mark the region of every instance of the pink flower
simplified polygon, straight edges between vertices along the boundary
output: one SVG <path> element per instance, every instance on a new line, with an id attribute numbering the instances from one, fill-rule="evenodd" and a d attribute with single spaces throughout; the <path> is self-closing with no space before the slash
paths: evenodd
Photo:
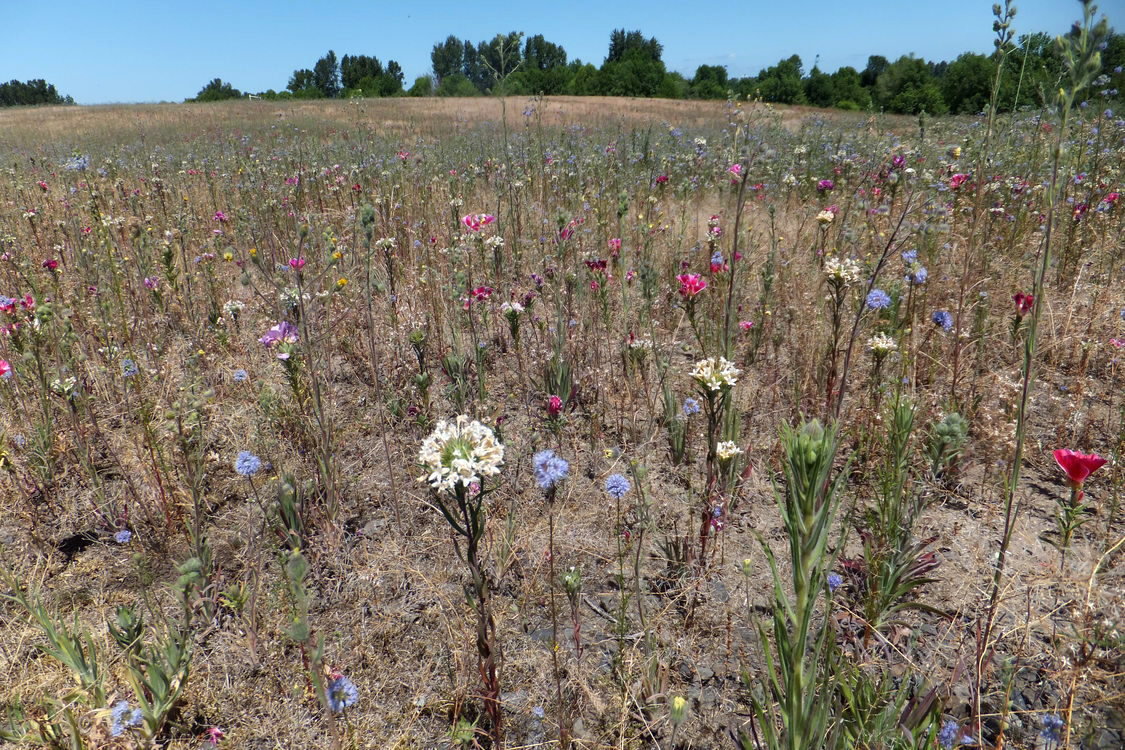
<path id="1" fill-rule="evenodd" d="M 59 265 L 58 260 L 51 258 L 43 261 L 42 266 L 46 269 L 52 272 L 56 271 Z"/>
<path id="2" fill-rule="evenodd" d="M 707 286 L 707 281 L 699 274 L 680 274 L 675 277 L 680 284 L 679 292 L 682 297 L 689 299 L 694 297 L 704 290 Z"/>
<path id="3" fill-rule="evenodd" d="M 730 166 L 727 171 L 731 174 L 737 177 L 741 175 L 742 171 L 742 165 L 739 163 L 735 163 Z"/>
<path id="4" fill-rule="evenodd" d="M 608 246 L 611 251 L 615 254 L 621 250 L 622 244 L 622 240 L 619 238 L 612 238 L 608 240 Z"/>
<path id="5" fill-rule="evenodd" d="M 558 416 L 561 412 L 563 407 L 563 402 L 559 396 L 555 395 L 550 395 L 547 400 L 547 405 L 546 405 L 548 416 L 553 418 Z"/>
<path id="6" fill-rule="evenodd" d="M 153 290 L 157 289 L 160 280 L 156 277 L 145 277 L 143 280 L 143 285 L 148 289 Z"/>
<path id="7" fill-rule="evenodd" d="M 1074 489 L 1080 489 L 1090 474 L 1105 464 L 1107 460 L 1096 454 L 1084 454 L 1068 449 L 1058 449 L 1053 452 L 1056 462 L 1066 474 L 1069 482 Z"/>
<path id="8" fill-rule="evenodd" d="M 493 293 L 493 288 L 486 286 L 481 286 L 472 290 L 471 295 L 474 300 L 479 301 L 487 300 Z"/>
<path id="9" fill-rule="evenodd" d="M 405 161 L 410 157 L 410 152 L 403 150 L 397 152 L 398 159 Z"/>
<path id="10" fill-rule="evenodd" d="M 7 360 L 0 359 L 0 378 L 6 379 L 12 377 L 12 369 L 10 364 Z"/>
<path id="11" fill-rule="evenodd" d="M 296 257 L 289 260 L 289 265 L 291 269 L 295 270 L 299 270 L 303 268 L 306 264 L 306 260 L 302 257 Z"/>
<path id="12" fill-rule="evenodd" d="M 754 325 L 753 321 L 744 320 L 739 322 L 739 328 L 744 331 L 748 332 L 752 329 Z"/>
<path id="13" fill-rule="evenodd" d="M 969 179 L 969 175 L 962 173 L 958 173 L 953 175 L 950 179 L 949 185 L 951 189 L 956 190 L 960 188 Z"/>
<path id="14" fill-rule="evenodd" d="M 1013 300 L 1016 306 L 1017 314 L 1021 317 L 1031 311 L 1034 303 L 1034 296 L 1030 294 L 1026 294 L 1019 292 L 1013 296 Z"/>
<path id="15" fill-rule="evenodd" d="M 212 726 L 204 733 L 206 741 L 213 746 L 219 744 L 225 735 L 225 733 L 220 727 Z"/>
<path id="16" fill-rule="evenodd" d="M 659 175 L 655 180 L 656 185 L 663 185 L 667 183 L 669 179 L 667 175 Z"/>
<path id="17" fill-rule="evenodd" d="M 227 215 L 222 211 L 216 211 L 214 215 L 214 220 L 219 222 L 224 223 L 228 221 Z"/>
<path id="18" fill-rule="evenodd" d="M 824 193 L 833 190 L 835 186 L 833 180 L 829 179 L 821 179 L 817 184 L 817 188 L 818 192 Z"/>
<path id="19" fill-rule="evenodd" d="M 1110 344 L 1119 349 L 1125 347 L 1125 339 L 1112 338 L 1108 340 Z"/>
<path id="20" fill-rule="evenodd" d="M 495 219 L 494 215 L 486 214 L 466 214 L 461 220 L 463 225 L 470 230 L 475 232 L 480 230 L 482 227 L 492 223 Z"/>

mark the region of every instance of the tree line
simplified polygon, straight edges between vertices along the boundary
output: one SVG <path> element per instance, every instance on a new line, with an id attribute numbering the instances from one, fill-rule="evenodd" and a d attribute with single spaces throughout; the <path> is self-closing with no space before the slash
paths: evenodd
<path id="1" fill-rule="evenodd" d="M 24 81 L 12 80 L 6 83 L 0 83 L 0 107 L 32 105 L 43 105 L 74 104 L 73 99 L 69 96 L 61 96 L 54 86 L 41 79 Z"/>
<path id="2" fill-rule="evenodd" d="M 404 89 L 402 68 L 392 59 L 385 66 L 376 57 L 364 55 L 338 57 L 331 50 L 310 68 L 294 70 L 286 90 L 261 92 L 263 98 L 329 98 L 367 96 L 593 95 L 719 100 L 731 95 L 778 103 L 914 114 L 968 114 L 980 112 L 988 103 L 998 64 L 1003 64 L 998 105 L 1010 109 L 1039 105 L 1043 93 L 1055 89 L 1064 65 L 1052 35 L 1034 32 L 1009 41 L 989 55 L 966 51 L 951 61 L 933 62 L 908 54 L 894 60 L 872 54 L 862 71 L 846 65 L 829 74 L 815 62 L 807 72 L 799 55 L 790 56 L 750 77 L 732 77 L 722 65 L 700 65 L 690 79 L 665 67 L 661 42 L 638 31 L 615 30 L 610 35 L 606 58 L 600 66 L 569 57 L 563 47 L 539 34 L 529 37 L 515 30 L 477 43 L 451 35 L 433 46 L 430 57 L 433 69 Z M 1125 37 L 1110 30 L 1103 54 L 1103 96 L 1121 98 L 1115 86 L 1122 82 L 1121 66 L 1125 64 Z M 201 90 L 196 101 L 232 98 L 242 94 L 217 78 Z"/>

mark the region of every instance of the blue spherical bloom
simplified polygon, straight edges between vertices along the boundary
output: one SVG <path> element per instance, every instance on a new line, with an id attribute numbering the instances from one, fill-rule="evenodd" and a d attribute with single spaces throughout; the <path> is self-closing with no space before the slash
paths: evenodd
<path id="1" fill-rule="evenodd" d="M 117 531 L 114 535 L 114 539 L 117 544 L 126 544 L 131 540 L 132 534 L 131 530 L 124 529 Z"/>
<path id="2" fill-rule="evenodd" d="M 614 498 L 620 500 L 631 488 L 631 484 L 627 478 L 620 474 L 613 474 L 606 479 L 605 486 L 606 492 Z"/>
<path id="3" fill-rule="evenodd" d="M 332 712 L 339 713 L 358 702 L 358 689 L 350 679 L 342 675 L 330 681 L 327 690 L 327 695 Z"/>
<path id="4" fill-rule="evenodd" d="M 952 315 L 947 311 L 938 310 L 933 313 L 931 319 L 934 324 L 942 327 L 946 333 L 950 332 L 953 328 L 954 323 Z"/>
<path id="5" fill-rule="evenodd" d="M 689 416 L 697 414 L 701 411 L 701 406 L 699 400 L 689 397 L 684 400 L 682 409 L 685 416 Z"/>
<path id="6" fill-rule="evenodd" d="M 1058 743 L 1061 742 L 1062 731 L 1065 727 L 1065 721 L 1057 714 L 1046 714 L 1043 718 L 1043 729 L 1040 735 L 1048 742 Z"/>
<path id="7" fill-rule="evenodd" d="M 248 477 L 253 475 L 259 472 L 261 468 L 261 460 L 253 454 L 247 451 L 241 451 L 236 458 L 234 465 L 236 472 L 243 476 Z"/>
<path id="8" fill-rule="evenodd" d="M 834 592 L 843 582 L 843 577 L 836 573 L 829 573 L 827 576 L 827 584 L 831 592 Z"/>
<path id="9" fill-rule="evenodd" d="M 901 255 L 902 259 L 906 265 L 913 265 L 917 260 L 917 250 L 913 250 L 904 251 Z"/>
<path id="10" fill-rule="evenodd" d="M 892 300 L 888 294 L 883 290 L 879 289 L 874 289 L 866 296 L 866 304 L 869 309 L 877 310 L 884 309 L 890 306 Z"/>
<path id="11" fill-rule="evenodd" d="M 0 294 L 0 308 L 5 308 L 11 306 L 15 304 L 16 300 L 5 295 Z"/>
<path id="12" fill-rule="evenodd" d="M 710 265 L 721 267 L 723 263 L 723 258 L 722 254 L 719 250 L 715 250 L 712 255 L 710 261 Z"/>
<path id="13" fill-rule="evenodd" d="M 532 710 L 533 715 L 538 719 L 541 720 L 545 717 L 545 711 L 542 706 L 535 706 Z"/>
<path id="14" fill-rule="evenodd" d="M 139 371 L 138 367 L 133 359 L 129 358 L 123 358 L 121 365 L 123 378 L 131 378 L 137 375 Z"/>
<path id="15" fill-rule="evenodd" d="M 959 729 L 957 723 L 951 720 L 947 720 L 943 725 L 937 737 L 940 746 L 946 750 L 950 750 L 953 746 L 955 742 L 962 745 L 964 738 Z"/>
<path id="16" fill-rule="evenodd" d="M 541 488 L 545 490 L 550 489 L 559 482 L 566 478 L 569 470 L 569 463 L 548 449 L 535 454 L 532 461 L 535 478 Z"/>
<path id="17" fill-rule="evenodd" d="M 232 373 L 232 379 L 236 382 L 245 382 L 248 378 L 248 374 L 246 370 L 241 368 L 236 370 Z"/>
<path id="18" fill-rule="evenodd" d="M 905 278 L 907 282 L 914 285 L 920 285 L 925 283 L 928 277 L 928 271 L 924 266 L 916 265 L 910 269 Z"/>
<path id="19" fill-rule="evenodd" d="M 111 714 L 111 734 L 116 737 L 124 733 L 127 728 L 140 725 L 143 718 L 142 712 L 138 709 L 132 709 L 130 705 L 127 701 L 121 701 L 113 707 Z"/>

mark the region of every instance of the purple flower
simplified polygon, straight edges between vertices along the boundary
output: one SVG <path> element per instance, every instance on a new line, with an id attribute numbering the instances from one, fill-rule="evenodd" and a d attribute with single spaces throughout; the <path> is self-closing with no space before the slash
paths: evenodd
<path id="1" fill-rule="evenodd" d="M 843 577 L 834 572 L 827 575 L 827 582 L 830 592 L 835 592 L 838 587 L 843 583 Z"/>
<path id="2" fill-rule="evenodd" d="M 331 680 L 327 687 L 327 696 L 332 712 L 339 713 L 358 702 L 358 689 L 352 681 L 345 676 L 340 675 Z"/>
<path id="3" fill-rule="evenodd" d="M 544 490 L 550 490 L 559 482 L 566 478 L 569 470 L 569 463 L 557 455 L 551 450 L 544 450 L 535 454 L 532 461 L 534 475 L 540 487 Z"/>
<path id="4" fill-rule="evenodd" d="M 821 179 L 817 184 L 817 188 L 818 192 L 824 193 L 833 190 L 835 186 L 833 180 L 829 179 Z"/>
<path id="5" fill-rule="evenodd" d="M 127 544 L 131 540 L 132 532 L 126 529 L 118 530 L 114 535 L 114 539 L 117 544 Z"/>
<path id="6" fill-rule="evenodd" d="M 890 296 L 884 291 L 880 289 L 874 289 L 866 296 L 866 305 L 869 309 L 876 310 L 884 309 L 890 306 L 891 302 Z"/>
<path id="7" fill-rule="evenodd" d="M 614 498 L 620 500 L 631 488 L 631 484 L 627 478 L 620 474 L 613 474 L 606 479 L 605 486 L 606 492 Z"/>
<path id="8" fill-rule="evenodd" d="M 934 312 L 931 317 L 933 323 L 943 328 L 945 332 L 949 332 L 953 329 L 954 323 L 952 315 L 947 311 L 938 310 Z"/>

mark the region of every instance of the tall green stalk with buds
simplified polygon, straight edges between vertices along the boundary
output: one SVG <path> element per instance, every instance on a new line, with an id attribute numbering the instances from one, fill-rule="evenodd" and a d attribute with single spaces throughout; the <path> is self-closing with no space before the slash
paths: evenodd
<path id="1" fill-rule="evenodd" d="M 792 592 L 789 596 L 773 552 L 763 539 L 759 540 L 770 564 L 774 584 L 773 623 L 773 644 L 764 628 L 759 629 L 765 661 L 762 689 L 752 702 L 761 735 L 759 743 L 744 734 L 739 738 L 743 750 L 764 746 L 772 750 L 821 750 L 831 746 L 827 690 L 834 645 L 829 626 L 814 627 L 813 616 L 819 596 L 829 596 L 827 577 L 832 557 L 828 544 L 847 472 L 841 471 L 831 476 L 837 448 L 836 425 L 823 426 L 815 419 L 796 429 L 783 426 L 781 439 L 784 452 L 785 491 L 775 493 L 782 521 L 788 537 Z"/>

